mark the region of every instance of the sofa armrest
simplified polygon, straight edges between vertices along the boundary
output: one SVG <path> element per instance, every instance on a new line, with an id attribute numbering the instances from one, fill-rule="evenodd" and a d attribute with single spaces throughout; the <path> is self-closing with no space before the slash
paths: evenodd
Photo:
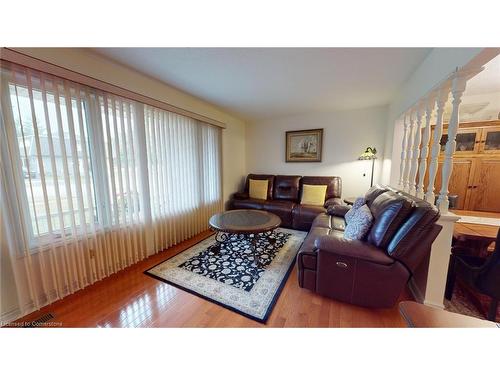
<path id="1" fill-rule="evenodd" d="M 317 238 L 314 244 L 320 254 L 325 255 L 332 254 L 360 259 L 380 264 L 388 265 L 394 263 L 394 259 L 389 256 L 382 250 L 366 242 L 358 240 L 349 240 L 341 237 L 329 235 L 325 235 Z"/>
<path id="2" fill-rule="evenodd" d="M 332 205 L 327 208 L 327 213 L 331 216 L 345 217 L 345 215 L 351 208 L 350 206 L 344 205 Z"/>
<path id="3" fill-rule="evenodd" d="M 329 206 L 340 205 L 344 205 L 344 203 L 342 199 L 340 198 L 330 198 L 326 200 L 324 204 L 324 208 L 328 208 Z"/>
<path id="4" fill-rule="evenodd" d="M 237 192 L 233 194 L 233 199 L 242 200 L 247 199 L 249 198 L 249 194 L 244 192 Z"/>

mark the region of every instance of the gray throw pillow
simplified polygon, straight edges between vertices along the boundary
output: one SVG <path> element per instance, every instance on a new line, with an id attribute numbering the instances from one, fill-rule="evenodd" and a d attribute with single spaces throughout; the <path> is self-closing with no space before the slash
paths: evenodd
<path id="1" fill-rule="evenodd" d="M 354 214 L 354 212 L 366 203 L 364 197 L 360 197 L 355 200 L 352 207 L 344 216 L 346 223 L 350 223 L 349 222 Z"/>
<path id="2" fill-rule="evenodd" d="M 368 206 L 365 204 L 354 211 L 354 213 L 347 225 L 344 232 L 344 238 L 351 240 L 360 240 L 364 238 L 369 231 L 372 225 L 374 219 Z"/>

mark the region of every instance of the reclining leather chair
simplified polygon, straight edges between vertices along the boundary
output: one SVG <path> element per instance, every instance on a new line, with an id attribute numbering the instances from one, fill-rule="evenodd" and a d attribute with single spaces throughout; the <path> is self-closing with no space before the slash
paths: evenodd
<path id="1" fill-rule="evenodd" d="M 346 224 L 343 216 L 349 207 L 335 207 L 331 215 L 323 213 L 316 218 L 298 254 L 299 285 L 323 295 L 342 301 L 362 306 L 380 308 L 393 306 L 415 270 L 421 262 L 430 252 L 431 246 L 441 229 L 436 223 L 439 217 L 438 210 L 427 202 L 410 196 L 405 193 L 376 185 L 365 196 L 368 206 L 374 218 L 374 222 L 365 240 L 345 240 L 343 234 Z"/>

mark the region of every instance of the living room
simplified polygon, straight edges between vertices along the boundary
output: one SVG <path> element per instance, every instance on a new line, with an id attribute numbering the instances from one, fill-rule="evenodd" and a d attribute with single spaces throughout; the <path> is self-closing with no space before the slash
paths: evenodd
<path id="1" fill-rule="evenodd" d="M 498 302 L 500 203 L 496 196 L 500 167 L 500 48 L 482 38 L 472 47 L 443 39 L 442 45 L 420 41 L 384 43 L 342 43 L 338 45 L 312 38 L 310 44 L 207 41 L 172 39 L 143 46 L 139 43 L 58 40 L 37 46 L 24 30 L 17 38 L 3 40 L 1 50 L 1 178 L 0 203 L 1 326 L 6 338 L 23 339 L 20 327 L 79 328 L 362 328 L 358 331 L 327 329 L 325 335 L 337 335 L 352 348 L 355 339 L 346 335 L 367 334 L 367 344 L 374 339 L 365 328 L 400 328 L 391 332 L 415 332 L 407 328 L 491 328 L 486 335 L 471 329 L 471 337 L 495 338 L 500 321 Z M 287 342 L 316 331 L 263 330 L 269 342 L 288 350 Z M 216 342 L 209 332 L 196 330 L 178 341 L 202 351 Z M 253 330 L 221 330 L 222 341 L 253 335 Z M 161 335 L 164 330 L 124 330 L 147 335 Z M 108 343 L 126 349 L 114 333 Z M 69 330 L 69 340 L 77 340 L 81 330 Z M 451 335 L 443 333 L 442 339 L 452 346 Z"/>

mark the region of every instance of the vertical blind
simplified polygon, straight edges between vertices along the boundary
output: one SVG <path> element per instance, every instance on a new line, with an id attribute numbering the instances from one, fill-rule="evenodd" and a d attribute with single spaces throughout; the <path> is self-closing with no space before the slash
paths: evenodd
<path id="1" fill-rule="evenodd" d="M 149 162 L 149 176 L 151 211 L 153 222 L 155 247 L 168 247 L 182 239 L 190 237 L 206 228 L 209 217 L 220 208 L 221 189 L 220 184 L 220 130 L 212 126 L 199 126 L 196 120 L 149 106 L 145 106 L 146 138 L 146 145 Z"/>
<path id="2" fill-rule="evenodd" d="M 11 260 L 22 315 L 99 280 L 152 254 L 206 230 L 209 216 L 222 210 L 221 177 L 221 129 L 205 123 L 21 66 L 2 63 L 0 134 L 2 223 Z"/>

